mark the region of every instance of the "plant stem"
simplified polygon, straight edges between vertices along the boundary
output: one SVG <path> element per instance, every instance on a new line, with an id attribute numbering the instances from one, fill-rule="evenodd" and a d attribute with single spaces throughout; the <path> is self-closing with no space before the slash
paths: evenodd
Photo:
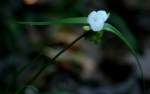
<path id="1" fill-rule="evenodd" d="M 50 60 L 51 63 L 47 62 L 49 63 L 44 63 L 44 66 L 31 78 L 22 88 L 18 90 L 15 94 L 22 94 L 23 90 L 30 84 L 38 78 L 43 71 L 47 68 L 49 64 L 54 63 L 57 58 L 68 49 L 71 47 L 72 47 L 73 43 L 74 44 L 82 38 L 88 33 L 86 32 L 84 33 L 78 37 L 67 46 L 63 49 Z"/>
<path id="2" fill-rule="evenodd" d="M 30 66 L 35 63 L 36 63 L 36 62 L 40 57 L 43 53 L 43 50 L 41 50 L 41 52 L 32 60 L 33 61 L 22 66 L 19 70 L 19 71 L 16 72 L 16 76 L 17 78 Z"/>

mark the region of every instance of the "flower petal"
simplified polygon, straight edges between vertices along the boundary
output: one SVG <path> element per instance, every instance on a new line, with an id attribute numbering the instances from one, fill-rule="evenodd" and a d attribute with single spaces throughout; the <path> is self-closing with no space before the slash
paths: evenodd
<path id="1" fill-rule="evenodd" d="M 92 23 L 90 25 L 92 30 L 98 32 L 96 31 L 101 31 L 103 29 L 104 23 L 103 21 L 98 21 L 100 22 Z"/>
<path id="2" fill-rule="evenodd" d="M 88 22 L 90 26 L 93 31 L 101 31 L 103 28 L 105 21 L 108 19 L 109 15 L 103 10 L 99 10 L 101 11 L 93 11 L 88 15 L 87 22 Z"/>
<path id="3" fill-rule="evenodd" d="M 100 18 L 98 19 L 102 19 L 104 22 L 108 19 L 109 15 L 105 12 L 107 11 L 101 10 L 99 11 L 97 11 L 97 16 Z"/>
<path id="4" fill-rule="evenodd" d="M 96 11 L 92 11 L 88 16 L 88 20 L 87 18 L 88 23 L 93 22 L 93 20 L 97 13 Z"/>

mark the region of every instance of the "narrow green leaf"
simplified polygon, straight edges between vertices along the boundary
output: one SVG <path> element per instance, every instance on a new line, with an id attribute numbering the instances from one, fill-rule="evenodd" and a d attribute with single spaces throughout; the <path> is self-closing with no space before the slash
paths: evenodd
<path id="1" fill-rule="evenodd" d="M 41 22 L 37 21 L 25 22 L 18 22 L 16 23 L 21 24 L 34 25 L 57 25 L 70 24 L 87 24 L 87 17 L 77 17 L 75 18 L 69 18 L 57 20 L 50 20 L 46 22 L 47 21 Z"/>
<path id="2" fill-rule="evenodd" d="M 130 43 L 126 37 L 123 37 L 125 36 L 114 27 L 111 25 L 107 23 L 105 24 L 103 29 L 106 31 L 111 32 L 118 36 L 129 48 L 131 51 L 135 52 L 134 49 L 134 48 Z"/>
<path id="3" fill-rule="evenodd" d="M 141 73 L 143 83 L 143 87 L 144 93 L 145 94 L 145 87 L 144 76 L 142 66 L 138 58 L 138 57 L 134 48 L 134 46 L 132 46 L 132 45 L 125 36 L 114 27 L 111 25 L 107 23 L 104 25 L 104 29 L 103 27 L 104 30 L 112 33 L 119 37 L 128 47 L 129 48 L 131 53 L 132 53 L 136 60 Z"/>
<path id="4" fill-rule="evenodd" d="M 87 17 L 78 17 L 76 18 L 70 18 L 59 20 L 58 23 L 63 24 L 87 24 Z"/>

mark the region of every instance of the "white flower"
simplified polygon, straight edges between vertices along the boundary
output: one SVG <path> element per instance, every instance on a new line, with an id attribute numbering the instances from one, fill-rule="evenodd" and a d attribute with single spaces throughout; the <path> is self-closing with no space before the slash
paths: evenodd
<path id="1" fill-rule="evenodd" d="M 105 12 L 107 11 L 101 10 L 99 11 L 92 11 L 88 16 L 87 20 L 90 25 L 91 29 L 94 31 L 101 31 L 103 28 L 104 24 L 108 18 L 109 16 L 110 15 Z"/>

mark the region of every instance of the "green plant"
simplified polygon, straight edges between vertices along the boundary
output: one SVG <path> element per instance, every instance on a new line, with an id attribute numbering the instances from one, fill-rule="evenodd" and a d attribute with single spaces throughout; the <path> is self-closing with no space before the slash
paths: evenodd
<path id="1" fill-rule="evenodd" d="M 93 42 L 97 42 L 97 40 L 100 40 L 105 32 L 110 32 L 112 33 L 121 39 L 126 45 L 135 58 L 140 69 L 143 78 L 143 73 L 140 62 L 138 59 L 138 57 L 135 50 L 135 46 L 132 45 L 132 43 L 130 43 L 127 37 L 113 26 L 110 24 L 104 22 L 108 19 L 109 15 L 110 14 L 102 13 L 103 14 L 101 17 L 101 14 L 96 14 L 96 12 L 93 13 L 95 13 L 94 16 L 93 15 L 90 21 L 89 21 L 89 17 L 91 17 L 90 15 L 87 19 L 87 17 L 85 17 L 69 18 L 57 20 L 52 20 L 45 22 L 17 22 L 18 24 L 22 24 L 39 25 L 59 25 L 74 24 L 78 24 L 86 26 L 87 27 L 84 27 L 85 32 L 83 32 L 83 34 L 78 37 L 67 46 L 63 49 L 50 60 L 50 62 L 44 64 L 42 68 L 38 71 L 37 72 L 23 87 L 16 92 L 16 94 L 21 94 L 24 89 L 29 85 L 44 71 L 50 63 L 52 63 L 54 63 L 57 58 L 62 54 L 69 48 L 82 38 L 84 38 L 85 37 Z M 22 67 L 20 72 L 17 73 L 17 77 L 18 76 L 31 64 L 29 64 Z M 143 79 L 143 83 L 144 93 L 145 91 L 145 86 L 144 81 Z M 90 25 L 90 27 L 86 25 L 91 24 Z M 38 59 L 37 57 L 36 59 Z M 106 16 L 108 17 L 105 17 Z M 103 20 L 104 19 L 106 20 Z M 102 28 L 99 28 L 100 27 Z M 93 30 L 90 30 L 91 29 Z"/>

